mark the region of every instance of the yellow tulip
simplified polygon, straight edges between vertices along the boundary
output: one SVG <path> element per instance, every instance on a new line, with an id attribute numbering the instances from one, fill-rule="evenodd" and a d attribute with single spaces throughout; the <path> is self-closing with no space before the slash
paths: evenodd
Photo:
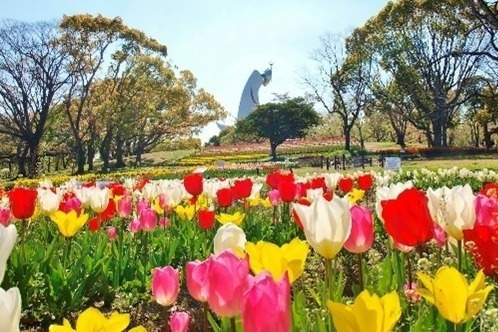
<path id="1" fill-rule="evenodd" d="M 255 207 L 259 205 L 260 205 L 261 199 L 259 195 L 256 196 L 251 198 L 251 197 L 247 199 L 248 202 L 250 207 Z"/>
<path id="2" fill-rule="evenodd" d="M 79 217 L 76 212 L 77 211 L 71 210 L 68 214 L 61 211 L 58 211 L 51 215 L 51 219 L 58 225 L 58 228 L 62 235 L 66 237 L 73 237 L 83 226 L 87 222 L 88 218 L 88 214 L 81 214 Z"/>
<path id="3" fill-rule="evenodd" d="M 161 216 L 164 214 L 164 210 L 161 206 L 160 203 L 159 198 L 156 198 L 154 201 L 154 205 L 153 207 L 156 213 Z"/>
<path id="4" fill-rule="evenodd" d="M 337 302 L 328 301 L 327 305 L 332 315 L 335 328 L 339 332 L 387 332 L 392 330 L 399 319 L 401 315 L 401 310 L 399 298 L 396 292 L 389 293 L 380 298 L 375 294 L 371 295 L 366 289 L 357 296 L 352 305 L 347 305 Z"/>
<path id="5" fill-rule="evenodd" d="M 266 196 L 266 198 L 261 200 L 261 202 L 260 202 L 263 207 L 267 208 L 271 208 L 273 206 L 270 201 L 268 196 L 267 198 Z"/>
<path id="6" fill-rule="evenodd" d="M 352 204 L 356 204 L 356 202 L 360 200 L 364 197 L 365 191 L 360 189 L 354 188 L 347 194 L 348 198 L 348 201 Z"/>
<path id="7" fill-rule="evenodd" d="M 190 204 L 187 205 L 183 206 L 182 205 L 178 205 L 175 209 L 175 211 L 180 218 L 184 220 L 191 221 L 195 214 L 195 206 Z"/>
<path id="8" fill-rule="evenodd" d="M 221 213 L 222 214 L 216 216 L 216 218 L 220 223 L 224 225 L 230 222 L 238 226 L 240 226 L 245 217 L 245 214 L 238 211 L 233 214 Z"/>
<path id="9" fill-rule="evenodd" d="M 437 271 L 435 279 L 423 273 L 417 273 L 419 279 L 426 288 L 419 288 L 418 293 L 437 308 L 440 314 L 446 319 L 456 324 L 465 323 L 474 317 L 482 308 L 490 291 L 493 289 L 493 286 L 485 286 L 483 272 L 479 271 L 474 280 L 470 285 L 462 274 L 456 268 L 444 266 Z"/>
<path id="10" fill-rule="evenodd" d="M 76 329 L 72 328 L 68 320 L 64 318 L 63 325 L 56 325 L 54 324 L 49 327 L 49 332 L 122 332 L 127 328 L 130 322 L 130 318 L 129 314 L 121 314 L 113 312 L 109 318 L 106 318 L 98 309 L 92 308 L 87 308 L 78 318 L 76 324 Z M 128 331 L 130 332 L 146 332 L 145 328 L 138 326 Z"/>
<path id="11" fill-rule="evenodd" d="M 249 242 L 246 243 L 245 250 L 249 257 L 249 262 L 251 269 L 254 274 L 258 274 L 264 270 L 270 272 L 275 281 L 280 280 L 284 273 L 287 271 L 290 283 L 293 283 L 296 279 L 300 277 L 304 270 L 306 259 L 309 252 L 309 247 L 306 241 L 299 240 L 299 238 L 295 238 L 289 243 L 285 244 L 281 247 L 269 242 L 260 241 L 256 244 Z"/>

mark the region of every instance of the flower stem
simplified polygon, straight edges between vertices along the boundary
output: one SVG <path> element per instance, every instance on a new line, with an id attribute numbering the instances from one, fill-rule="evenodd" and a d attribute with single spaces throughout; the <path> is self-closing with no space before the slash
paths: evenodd
<path id="1" fill-rule="evenodd" d="M 363 262 L 362 253 L 360 253 L 357 255 L 358 259 L 359 275 L 359 281 L 360 289 L 363 290 L 364 288 L 363 271 Z"/>
<path id="2" fill-rule="evenodd" d="M 461 332 L 463 331 L 463 327 L 462 324 L 454 324 L 454 331 L 457 332 Z"/>
<path id="3" fill-rule="evenodd" d="M 169 332 L 170 328 L 169 326 L 168 311 L 168 307 L 164 307 L 164 313 L 165 313 L 164 315 L 165 319 L 164 328 L 164 332 Z"/>
<path id="4" fill-rule="evenodd" d="M 232 332 L 236 332 L 237 331 L 236 326 L 236 324 L 235 317 L 231 317 L 230 320 L 231 330 Z"/>
<path id="5" fill-rule="evenodd" d="M 412 289 L 412 269 L 410 257 L 410 253 L 406 253 L 405 255 L 407 263 L 407 271 L 408 277 L 407 275 L 408 281 L 408 285 L 409 289 Z"/>
<path id="6" fill-rule="evenodd" d="M 462 272 L 462 240 L 458 240 L 457 242 L 458 246 L 458 252 L 457 250 L 458 260 L 458 268 L 459 272 Z"/>
<path id="7" fill-rule="evenodd" d="M 206 332 L 208 331 L 207 323 L 208 321 L 208 304 L 207 302 L 203 302 L 203 331 Z"/>

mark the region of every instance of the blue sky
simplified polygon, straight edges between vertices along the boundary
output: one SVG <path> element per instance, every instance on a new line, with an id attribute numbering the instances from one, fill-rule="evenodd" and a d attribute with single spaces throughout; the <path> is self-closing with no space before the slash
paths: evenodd
<path id="1" fill-rule="evenodd" d="M 319 37 L 327 32 L 340 33 L 361 25 L 370 17 L 374 15 L 386 4 L 387 0 L 265 0 L 238 1 L 222 0 L 144 0 L 140 1 L 120 0 L 0 0 L 0 19 L 9 18 L 26 21 L 58 19 L 64 14 L 89 13 L 111 17 L 120 16 L 127 25 L 139 29 L 168 47 L 170 60 L 180 68 L 191 70 L 198 79 L 199 85 L 211 93 L 232 115 L 236 116 L 241 93 L 247 79 L 254 69 L 264 70 L 270 61 L 274 63 L 272 83 L 260 89 L 260 102 L 264 103 L 273 100 L 273 93 L 288 93 L 292 96 L 304 96 L 304 88 L 299 79 L 298 72 L 300 68 L 313 66 L 309 54 L 320 45 Z M 216 125 L 212 124 L 203 130 L 201 137 L 204 141 L 218 131 Z"/>

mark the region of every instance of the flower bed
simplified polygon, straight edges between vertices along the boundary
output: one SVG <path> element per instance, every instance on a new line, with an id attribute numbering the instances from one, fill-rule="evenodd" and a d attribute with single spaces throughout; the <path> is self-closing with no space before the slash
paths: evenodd
<path id="1" fill-rule="evenodd" d="M 291 173 L 271 173 L 262 177 L 211 178 L 201 173 L 178 174 L 157 172 L 158 176 L 173 175 L 177 178 L 154 180 L 140 176 L 123 178 L 118 182 L 68 181 L 55 186 L 49 181 L 40 181 L 36 190 L 19 186 L 1 194 L 0 211 L 0 331 L 8 332 L 20 330 L 81 331 L 161 331 L 166 323 L 172 331 L 200 331 L 210 329 L 217 331 L 327 331 L 334 328 L 338 331 L 365 330 L 447 331 L 497 328 L 497 298 L 489 294 L 498 283 L 498 174 L 488 169 L 476 172 L 455 168 L 450 170 L 343 174 L 329 173 L 298 177 Z"/>

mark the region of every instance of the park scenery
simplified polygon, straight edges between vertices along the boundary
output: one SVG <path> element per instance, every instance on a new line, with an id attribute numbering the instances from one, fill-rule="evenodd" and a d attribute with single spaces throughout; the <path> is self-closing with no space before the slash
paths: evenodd
<path id="1" fill-rule="evenodd" d="M 130 0 L 119 4 L 70 4 L 60 0 L 53 11 L 37 10 L 37 1 L 28 1 L 34 9 L 18 15 L 21 4 L 6 4 L 0 27 L 0 332 L 156 332 L 212 331 L 217 332 L 451 332 L 498 331 L 498 0 L 393 0 L 310 2 L 274 1 L 298 17 L 291 25 L 266 2 L 254 0 L 258 10 L 224 0 L 214 5 L 159 1 L 138 19 Z M 243 22 L 252 18 L 252 33 L 262 40 L 258 51 L 241 39 L 212 58 L 210 48 L 219 48 L 217 31 L 237 34 Z M 341 9 L 356 28 L 326 33 L 332 22 L 326 13 Z M 189 25 L 183 30 L 169 30 L 168 35 L 149 27 L 163 24 L 148 18 L 167 10 L 169 21 Z M 251 59 L 264 52 L 276 56 L 255 69 Z M 296 49 L 306 53 L 307 63 L 296 63 Z M 184 42 L 190 30 L 200 45 Z M 185 67 L 192 63 L 193 71 L 176 66 L 170 52 Z M 243 60 L 231 63 L 233 53 Z M 226 80 L 237 76 L 237 83 Z"/>

